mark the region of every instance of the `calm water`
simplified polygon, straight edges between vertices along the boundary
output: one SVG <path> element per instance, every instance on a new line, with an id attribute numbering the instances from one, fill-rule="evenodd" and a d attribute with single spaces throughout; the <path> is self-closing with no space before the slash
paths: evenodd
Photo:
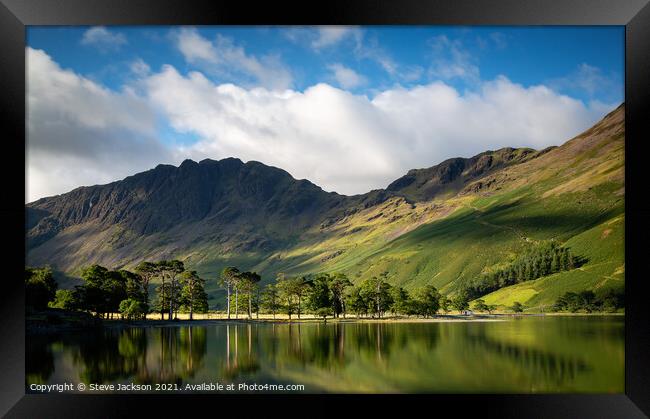
<path id="1" fill-rule="evenodd" d="M 161 383 L 176 383 L 182 388 L 188 383 L 303 384 L 306 392 L 517 392 L 595 392 L 619 393 L 624 391 L 624 317 L 528 317 L 499 322 L 296 324 L 212 324 L 208 326 L 183 326 L 113 329 L 92 333 L 68 333 L 55 336 L 31 336 L 27 343 L 27 383 Z"/>

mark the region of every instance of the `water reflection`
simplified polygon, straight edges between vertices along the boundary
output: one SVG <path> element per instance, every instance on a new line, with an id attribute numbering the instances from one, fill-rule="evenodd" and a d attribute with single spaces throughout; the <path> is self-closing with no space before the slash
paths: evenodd
<path id="1" fill-rule="evenodd" d="M 147 384 L 164 383 L 168 384 L 173 383 L 181 384 L 194 377 L 195 372 L 204 367 L 203 363 L 207 350 L 207 329 L 200 327 L 186 327 L 182 328 L 168 327 L 169 328 L 137 329 L 138 333 L 134 336 L 130 335 L 127 330 L 121 331 L 121 338 L 135 337 L 137 340 L 145 340 L 144 353 L 139 355 L 142 360 L 137 364 L 139 367 L 133 376 L 133 382 Z"/>
<path id="2" fill-rule="evenodd" d="M 234 325 L 235 326 L 226 325 L 226 352 L 225 356 L 226 360 L 225 367 L 220 367 L 223 373 L 222 377 L 226 379 L 232 380 L 243 375 L 251 374 L 257 371 L 260 367 L 256 356 L 256 352 L 253 351 L 254 342 L 253 341 L 253 329 L 252 325 L 248 324 L 244 326 Z M 244 339 L 245 341 L 244 351 L 240 354 L 239 350 L 240 342 L 240 330 L 245 333 Z M 254 345 L 257 346 L 257 338 Z"/>
<path id="3" fill-rule="evenodd" d="M 55 369 L 54 360 L 54 356 L 52 352 L 52 346 L 55 342 L 49 342 L 48 339 L 42 336 L 34 336 L 26 346 L 26 383 L 45 384 L 53 373 Z"/>
<path id="4" fill-rule="evenodd" d="M 485 323 L 381 323 L 283 324 L 217 323 L 206 326 L 182 326 L 112 329 L 90 333 L 31 337 L 27 346 L 27 383 L 59 383 L 65 381 L 92 383 L 132 382 L 140 384 L 221 382 L 296 383 L 305 385 L 308 392 L 326 392 L 622 392 L 624 363 L 623 342 L 623 317 L 606 319 L 557 318 Z"/>
<path id="5" fill-rule="evenodd" d="M 468 337 L 468 344 L 473 346 L 476 350 L 484 352 L 493 356 L 503 357 L 519 368 L 526 371 L 534 380 L 542 382 L 553 382 L 559 385 L 566 381 L 573 381 L 578 374 L 586 371 L 590 368 L 581 356 L 574 356 L 570 355 L 566 356 L 554 354 L 548 351 L 493 340 L 483 334 L 480 335 Z"/>

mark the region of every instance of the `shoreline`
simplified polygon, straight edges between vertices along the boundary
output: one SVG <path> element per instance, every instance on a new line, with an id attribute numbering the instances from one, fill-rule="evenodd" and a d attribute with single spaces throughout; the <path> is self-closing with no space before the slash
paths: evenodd
<path id="1" fill-rule="evenodd" d="M 380 323 L 387 324 L 410 323 L 442 323 L 465 322 L 501 322 L 513 320 L 520 318 L 539 317 L 600 317 L 611 316 L 624 317 L 624 313 L 505 313 L 497 314 L 475 314 L 471 315 L 451 314 L 437 315 L 430 318 L 421 318 L 397 316 L 393 316 L 382 318 L 358 318 L 354 317 L 340 318 L 329 318 L 325 321 L 321 318 L 317 318 L 312 316 L 300 319 L 294 318 L 290 319 L 286 318 L 251 318 L 212 318 L 164 320 L 158 319 L 136 320 L 108 319 L 103 320 L 97 319 L 90 324 L 84 324 L 63 322 L 54 324 L 26 322 L 26 334 L 42 334 L 109 329 L 160 327 L 175 327 L 219 325 L 270 324 L 288 325 L 295 324 L 341 324 Z"/>
<path id="2" fill-rule="evenodd" d="M 553 316 L 551 317 L 604 317 L 613 316 L 624 317 L 624 313 L 529 313 L 523 314 L 461 315 L 440 315 L 428 318 L 391 317 L 383 318 L 361 318 L 351 317 L 334 319 L 328 318 L 326 322 L 319 318 L 292 318 L 260 319 L 236 318 L 197 319 L 191 320 L 187 319 L 169 320 L 136 320 L 132 321 L 116 320 L 106 320 L 102 323 L 107 327 L 117 328 L 124 327 L 160 327 L 177 326 L 231 324 L 339 324 L 366 323 L 383 323 L 387 324 L 402 323 L 440 323 L 463 322 L 499 322 L 512 320 L 520 318 Z"/>

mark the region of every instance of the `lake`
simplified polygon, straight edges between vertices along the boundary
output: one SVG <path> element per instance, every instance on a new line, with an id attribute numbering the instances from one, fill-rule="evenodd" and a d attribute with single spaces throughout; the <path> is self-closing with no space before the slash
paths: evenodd
<path id="1" fill-rule="evenodd" d="M 353 322 L 349 323 L 215 323 L 191 326 L 105 328 L 104 330 L 28 336 L 26 381 L 28 386 L 33 383 L 58 384 L 65 382 L 92 384 L 170 384 L 171 391 L 183 390 L 187 384 L 215 383 L 228 384 L 301 384 L 307 393 L 449 393 L 624 393 L 624 318 L 620 316 L 541 316 L 512 318 L 504 321 L 457 321 L 434 323 Z"/>

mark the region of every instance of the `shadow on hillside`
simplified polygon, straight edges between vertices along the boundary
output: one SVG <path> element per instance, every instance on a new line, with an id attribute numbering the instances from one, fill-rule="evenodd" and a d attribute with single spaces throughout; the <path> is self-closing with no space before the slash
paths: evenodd
<path id="1" fill-rule="evenodd" d="M 561 230 L 564 234 L 579 231 L 585 231 L 613 218 L 621 213 L 621 208 L 611 208 L 605 211 L 588 210 L 558 213 L 550 213 L 546 215 L 537 215 L 523 216 L 519 214 L 507 213 L 503 214 L 504 209 L 498 209 L 485 214 L 485 218 L 496 224 L 500 224 L 523 230 L 525 232 L 535 232 Z"/>
<path id="2" fill-rule="evenodd" d="M 526 215 L 528 201 L 520 199 L 512 202 L 493 206 L 483 211 L 476 210 L 456 215 L 424 225 L 403 236 L 398 237 L 394 242 L 395 244 L 406 243 L 413 240 L 446 240 L 460 238 L 475 240 L 492 238 L 499 229 L 508 230 L 525 236 L 531 233 L 553 236 L 560 232 L 564 234 L 582 232 L 594 227 L 620 214 L 620 208 L 614 208 L 606 211 L 588 210 L 577 212 L 549 213 L 548 215 Z"/>
<path id="3" fill-rule="evenodd" d="M 588 263 L 589 261 L 590 260 L 586 257 L 579 255 L 574 255 L 573 258 L 574 267 L 577 268 L 578 268 Z"/>

